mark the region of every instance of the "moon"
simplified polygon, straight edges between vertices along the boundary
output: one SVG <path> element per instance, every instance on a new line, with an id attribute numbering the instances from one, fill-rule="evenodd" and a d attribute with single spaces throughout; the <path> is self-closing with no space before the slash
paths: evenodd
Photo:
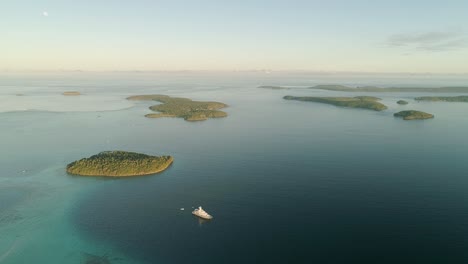
<path id="1" fill-rule="evenodd" d="M 49 15 L 47 11 L 45 11 L 42 13 L 44 17 L 48 17 Z"/>

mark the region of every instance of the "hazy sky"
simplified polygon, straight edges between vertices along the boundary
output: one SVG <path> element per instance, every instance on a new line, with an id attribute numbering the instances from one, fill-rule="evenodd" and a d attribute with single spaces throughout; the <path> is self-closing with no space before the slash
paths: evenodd
<path id="1" fill-rule="evenodd" d="M 405 72 L 468 73 L 468 0 L 320 0 L 238 0 L 234 1 L 210 0 L 51 0 L 0 0 L 0 70 L 61 70 L 248 70 L 255 69 L 333 71 Z"/>

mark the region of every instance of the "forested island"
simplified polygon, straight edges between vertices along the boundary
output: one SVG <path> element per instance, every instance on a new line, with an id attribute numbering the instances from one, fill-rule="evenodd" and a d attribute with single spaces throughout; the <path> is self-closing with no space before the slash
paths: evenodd
<path id="1" fill-rule="evenodd" d="M 379 102 L 380 98 L 374 97 L 365 96 L 351 97 L 305 97 L 285 96 L 284 99 L 289 100 L 306 101 L 311 102 L 315 102 L 329 104 L 342 107 L 357 108 L 368 109 L 376 111 L 384 111 L 388 107 Z"/>
<path id="2" fill-rule="evenodd" d="M 352 97 L 354 98 L 362 100 L 378 101 L 382 100 L 381 98 L 372 96 L 354 96 L 356 97 Z"/>
<path id="3" fill-rule="evenodd" d="M 114 177 L 137 176 L 155 174 L 163 171 L 169 167 L 173 161 L 172 156 L 152 156 L 133 152 L 117 151 L 105 151 L 93 156 L 75 161 L 67 165 L 66 170 L 69 174 L 85 176 L 107 176 Z"/>
<path id="4" fill-rule="evenodd" d="M 434 115 L 425 112 L 413 110 L 408 110 L 406 111 L 402 111 L 394 114 L 395 117 L 400 117 L 404 119 L 405 120 L 414 120 L 427 119 L 434 118 Z"/>
<path id="5" fill-rule="evenodd" d="M 147 114 L 146 117 L 150 118 L 171 117 L 176 117 L 183 118 L 187 121 L 203 121 L 209 118 L 219 118 L 226 117 L 228 113 L 217 110 L 228 106 L 226 104 L 218 102 L 214 102 L 192 101 L 191 99 L 185 98 L 172 97 L 164 95 L 139 95 L 137 96 L 132 96 L 127 98 L 128 100 L 141 101 L 155 101 L 163 103 L 161 104 L 151 106 L 150 109 L 158 113 Z"/>
<path id="6" fill-rule="evenodd" d="M 408 103 L 408 102 L 404 100 L 401 100 L 397 101 L 397 104 L 402 105 L 407 105 Z"/>
<path id="7" fill-rule="evenodd" d="M 426 96 L 424 97 L 418 97 L 414 99 L 417 101 L 435 101 L 452 102 L 468 102 L 468 96 L 464 96 L 442 97 L 430 96 Z"/>

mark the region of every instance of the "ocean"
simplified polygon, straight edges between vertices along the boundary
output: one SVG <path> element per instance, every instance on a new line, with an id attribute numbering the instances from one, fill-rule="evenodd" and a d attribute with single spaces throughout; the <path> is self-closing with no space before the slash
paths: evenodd
<path id="1" fill-rule="evenodd" d="M 201 73 L 189 72 L 167 73 L 14 73 L 2 72 L 0 79 L 0 264 L 36 263 L 115 263 L 119 264 L 142 263 L 318 263 L 322 264 L 365 263 L 467 263 L 468 259 L 468 121 L 468 103 L 417 102 L 412 99 L 424 93 L 348 93 L 303 89 L 318 84 L 368 85 L 418 87 L 458 86 L 468 84 L 468 76 L 398 75 L 373 75 L 245 72 L 229 73 Z M 131 178 L 95 178 L 66 175 L 65 167 L 67 163 L 107 150 L 124 150 L 156 155 L 172 155 L 175 161 L 169 169 L 160 174 Z M 189 122 L 176 118 L 146 119 L 152 102 L 127 102 L 126 97 L 139 94 L 160 94 L 227 103 L 228 118 Z M 305 96 L 348 96 L 367 95 L 381 97 L 389 109 L 382 112 L 342 108 L 318 103 L 283 100 L 284 95 Z M 393 117 L 393 113 L 410 109 L 425 111 L 436 115 L 432 120 L 405 121 Z M 215 217 L 210 221 L 203 221 L 190 214 L 199 205 Z M 289 90 L 257 89 L 261 85 L 287 85 Z M 77 90 L 84 94 L 77 97 L 63 97 L 61 92 Z M 405 106 L 395 104 L 400 98 L 411 103 Z"/>

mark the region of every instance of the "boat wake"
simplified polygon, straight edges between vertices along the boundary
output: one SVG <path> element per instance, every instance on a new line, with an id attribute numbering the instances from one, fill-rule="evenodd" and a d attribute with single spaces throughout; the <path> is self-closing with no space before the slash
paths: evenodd
<path id="1" fill-rule="evenodd" d="M 17 238 L 12 244 L 8 250 L 6 251 L 1 255 L 0 256 L 0 263 L 1 263 L 15 250 L 19 243 L 19 241 Z"/>

